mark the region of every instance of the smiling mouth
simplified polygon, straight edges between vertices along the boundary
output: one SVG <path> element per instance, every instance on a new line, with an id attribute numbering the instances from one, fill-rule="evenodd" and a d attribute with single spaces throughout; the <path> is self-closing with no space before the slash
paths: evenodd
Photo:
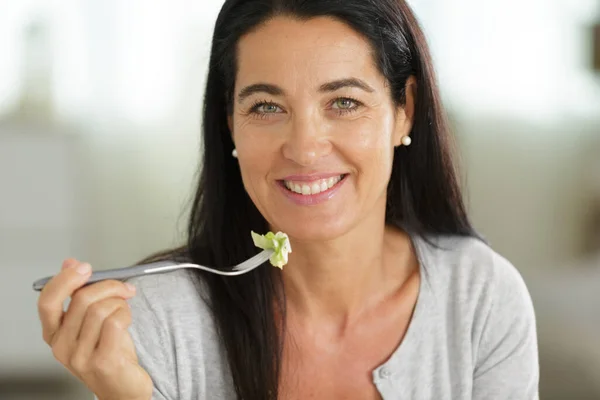
<path id="1" fill-rule="evenodd" d="M 342 174 L 342 175 L 331 177 L 324 179 L 319 179 L 312 181 L 301 181 L 285 180 L 279 181 L 281 185 L 291 192 L 306 196 L 314 195 L 325 192 L 333 188 L 341 182 L 348 174 Z"/>

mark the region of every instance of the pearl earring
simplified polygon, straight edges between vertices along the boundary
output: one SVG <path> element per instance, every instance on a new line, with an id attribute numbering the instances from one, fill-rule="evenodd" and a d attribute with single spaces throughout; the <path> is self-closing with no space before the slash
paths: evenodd
<path id="1" fill-rule="evenodd" d="M 409 146 L 412 142 L 412 140 L 410 136 L 403 136 L 401 140 L 402 145 L 407 146 Z"/>
<path id="2" fill-rule="evenodd" d="M 234 158 L 238 158 L 238 154 L 236 149 L 233 149 L 232 154 L 232 155 Z"/>

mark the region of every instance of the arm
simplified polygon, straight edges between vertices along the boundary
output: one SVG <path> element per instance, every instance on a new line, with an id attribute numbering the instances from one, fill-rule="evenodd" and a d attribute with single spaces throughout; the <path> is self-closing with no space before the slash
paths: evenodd
<path id="1" fill-rule="evenodd" d="M 479 337 L 476 355 L 476 363 L 473 379 L 473 400 L 538 400 L 539 366 L 535 314 L 529 293 L 521 276 L 511 264 L 497 254 L 494 258 L 494 278 L 490 285 L 485 304 L 481 327 L 475 337 Z"/>

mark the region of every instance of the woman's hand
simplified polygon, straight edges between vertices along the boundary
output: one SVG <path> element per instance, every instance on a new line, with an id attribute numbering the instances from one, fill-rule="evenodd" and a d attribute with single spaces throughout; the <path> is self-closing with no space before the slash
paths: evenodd
<path id="1" fill-rule="evenodd" d="M 91 265 L 68 258 L 63 264 L 61 272 L 46 284 L 40 295 L 38 302 L 39 316 L 42 324 L 44 341 L 51 347 L 55 358 L 86 385 L 100 400 L 151 400 L 153 385 L 151 379 L 144 369 L 139 366 L 133 342 L 127 330 L 131 322 L 131 313 L 126 300 L 134 295 L 135 290 L 131 285 L 118 281 L 102 281 L 82 288 L 91 274 Z M 63 304 L 71 296 L 71 301 L 67 311 L 63 312 Z"/>

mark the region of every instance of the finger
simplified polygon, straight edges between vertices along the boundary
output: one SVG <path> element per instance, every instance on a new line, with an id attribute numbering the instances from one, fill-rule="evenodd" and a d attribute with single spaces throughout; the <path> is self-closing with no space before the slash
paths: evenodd
<path id="1" fill-rule="evenodd" d="M 42 290 L 38 300 L 38 313 L 42 325 L 43 337 L 47 344 L 51 344 L 54 336 L 60 327 L 63 314 L 63 303 L 79 288 L 85 284 L 91 274 L 91 266 L 86 263 L 80 263 L 75 260 L 68 260 L 62 265 L 66 267 L 48 282 Z"/>
<path id="2" fill-rule="evenodd" d="M 107 280 L 95 283 L 78 290 L 73 294 L 71 302 L 67 311 L 64 316 L 61 331 L 61 340 L 65 340 L 71 343 L 75 344 L 80 334 L 83 322 L 89 307 L 96 303 L 106 299 L 116 297 L 124 299 L 132 297 L 135 293 L 135 289 L 131 284 L 113 280 Z"/>
<path id="3" fill-rule="evenodd" d="M 82 374 L 86 373 L 89 366 L 89 361 L 94 351 L 98 344 L 102 329 L 105 320 L 113 314 L 120 308 L 128 309 L 129 307 L 126 301 L 122 298 L 112 297 L 97 302 L 93 304 L 88 308 L 84 318 L 75 350 L 70 362 L 72 368 Z"/>
<path id="4" fill-rule="evenodd" d="M 127 331 L 131 323 L 131 313 L 129 307 L 125 308 L 121 307 L 105 320 L 102 327 L 100 337 L 97 348 L 97 353 L 109 358 L 113 355 L 118 355 L 123 356 L 123 345 L 129 334 Z"/>
<path id="5" fill-rule="evenodd" d="M 62 264 L 61 269 L 62 270 L 69 268 L 71 268 L 79 263 L 79 261 L 73 258 L 67 258 L 69 259 L 65 259 Z"/>

